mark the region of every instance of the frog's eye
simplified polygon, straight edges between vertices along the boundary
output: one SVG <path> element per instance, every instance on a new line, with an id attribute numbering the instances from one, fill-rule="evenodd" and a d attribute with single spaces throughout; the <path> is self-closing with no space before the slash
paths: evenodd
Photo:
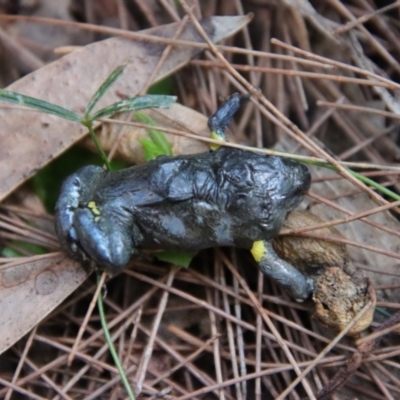
<path id="1" fill-rule="evenodd" d="M 304 194 L 304 189 L 300 186 L 294 188 L 291 194 L 291 196 L 299 196 Z"/>
<path id="2" fill-rule="evenodd" d="M 81 181 L 78 176 L 77 177 L 76 175 L 72 181 L 72 185 L 74 189 L 80 189 L 81 187 Z"/>
<path id="3" fill-rule="evenodd" d="M 294 197 L 299 196 L 303 196 L 308 189 L 309 187 L 309 182 L 307 181 L 304 181 L 300 182 L 296 182 L 296 183 L 293 187 L 290 195 Z"/>
<path id="4" fill-rule="evenodd" d="M 225 175 L 226 179 L 234 185 L 236 186 L 243 187 L 248 187 L 254 184 L 254 181 L 253 172 L 249 165 L 245 164 L 243 164 L 230 170 L 225 173 Z"/>
<path id="5" fill-rule="evenodd" d="M 230 171 L 226 176 L 227 180 L 232 183 L 235 184 L 239 184 L 241 182 L 242 178 L 238 171 Z"/>

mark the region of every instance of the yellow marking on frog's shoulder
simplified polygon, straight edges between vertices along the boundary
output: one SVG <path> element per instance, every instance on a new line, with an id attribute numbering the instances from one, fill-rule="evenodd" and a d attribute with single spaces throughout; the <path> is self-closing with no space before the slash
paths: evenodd
<path id="1" fill-rule="evenodd" d="M 211 131 L 210 134 L 210 138 L 216 140 L 221 141 L 225 141 L 225 139 L 220 135 L 216 132 L 215 131 Z M 218 149 L 220 146 L 220 145 L 212 143 L 210 143 L 210 149 L 214 151 Z"/>
<path id="2" fill-rule="evenodd" d="M 252 247 L 251 250 L 250 250 L 256 262 L 260 262 L 266 252 L 266 249 L 263 241 L 261 239 L 260 241 L 256 241 L 254 242 Z"/>
<path id="3" fill-rule="evenodd" d="M 101 213 L 99 209 L 98 209 L 95 201 L 90 201 L 88 204 L 88 208 L 91 210 L 94 215 L 100 215 Z"/>

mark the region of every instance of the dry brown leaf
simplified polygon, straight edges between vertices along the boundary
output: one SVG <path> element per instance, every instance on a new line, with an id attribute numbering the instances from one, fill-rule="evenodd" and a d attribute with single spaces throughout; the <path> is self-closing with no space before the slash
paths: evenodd
<path id="1" fill-rule="evenodd" d="M 335 332 L 339 332 L 345 329 L 350 322 L 354 319 L 369 302 L 373 303 L 368 310 L 346 334 L 350 336 L 357 336 L 371 325 L 375 311 L 376 301 L 376 293 L 369 281 L 359 270 L 353 269 L 346 271 L 338 267 L 329 267 L 324 270 L 322 274 L 317 277 L 315 281 L 315 287 L 313 295 L 314 307 L 314 313 L 313 317 L 326 327 Z"/>
<path id="2" fill-rule="evenodd" d="M 119 94 L 134 97 L 147 82 L 166 45 L 152 42 L 139 42 L 121 38 L 112 38 L 99 42 L 93 43 L 50 64 L 19 80 L 6 89 L 42 99 L 81 114 L 91 97 L 110 73 L 118 66 L 126 62 L 128 64 L 123 74 L 97 105 L 103 107 L 120 100 Z M 0 109 L 0 141 L 2 145 L 0 151 L 0 201 L 13 190 L 51 160 L 82 137 L 87 132 L 81 125 L 46 114 L 28 110 Z M 213 17 L 202 20 L 202 25 L 212 40 L 217 42 L 235 33 L 249 22 L 250 17 Z M 186 64 L 200 49 L 195 48 L 175 46 L 154 80 L 159 80 Z M 180 24 L 174 23 L 144 31 L 147 34 L 172 38 Z M 178 39 L 197 42 L 202 41 L 192 24 L 187 25 Z"/>
<path id="3" fill-rule="evenodd" d="M 274 239 L 273 245 L 279 256 L 307 275 L 314 275 L 318 274 L 320 268 L 337 267 L 344 268 L 348 262 L 348 256 L 346 246 L 340 243 L 335 243 L 302 236 L 290 235 L 288 236 L 279 236 Z M 286 216 L 282 229 L 293 229 L 311 226 L 320 224 L 325 221 L 306 211 L 299 211 L 295 210 Z M 336 229 L 332 228 L 321 228 L 312 232 L 317 235 L 342 237 Z"/>
<path id="4" fill-rule="evenodd" d="M 45 256 L 38 257 L 33 261 L 18 265 L 14 262 L 0 266 L 0 302 L 1 306 L 0 331 L 0 354 L 8 348 L 29 331 L 44 318 L 70 294 L 85 280 L 89 274 L 77 263 L 58 253 Z"/>
<path id="5" fill-rule="evenodd" d="M 35 49 L 35 56 L 39 56 L 41 60 L 45 60 L 49 61 L 55 59 L 54 48 L 67 45 L 83 45 L 89 43 L 90 39 L 90 34 L 74 27 L 64 27 L 61 30 L 58 25 L 46 24 L 39 24 L 35 22 L 24 20 L 26 21 L 15 21 L 6 25 L 7 32 L 20 43 L 25 43 L 29 41 Z M 52 0 L 40 0 L 34 5 L 30 7 L 25 3 L 24 14 L 34 17 L 40 17 L 51 18 L 66 21 L 74 22 L 71 12 L 71 0 L 59 0 L 56 2 Z"/>
<path id="6" fill-rule="evenodd" d="M 148 138 L 148 133 L 146 129 L 127 125 L 122 126 L 118 124 L 104 123 L 101 128 L 97 130 L 97 135 L 104 150 L 107 154 L 111 150 L 117 141 L 119 142 L 114 154 L 115 158 L 122 159 L 129 163 L 135 164 L 145 162 L 143 148 L 139 142 L 140 139 Z M 154 109 L 141 111 L 149 116 L 155 121 L 156 125 L 192 133 L 202 137 L 209 137 L 210 133 L 207 124 L 208 118 L 202 114 L 194 110 L 179 104 L 175 104 L 169 109 Z M 209 149 L 208 145 L 204 142 L 181 136 L 165 133 L 167 139 L 171 146 L 174 155 L 185 154 L 191 154 L 203 152 Z M 95 152 L 95 147 L 92 140 L 89 137 L 84 140 L 84 145 Z M 118 117 L 125 121 L 125 116 L 129 117 L 130 113 L 124 113 Z"/>

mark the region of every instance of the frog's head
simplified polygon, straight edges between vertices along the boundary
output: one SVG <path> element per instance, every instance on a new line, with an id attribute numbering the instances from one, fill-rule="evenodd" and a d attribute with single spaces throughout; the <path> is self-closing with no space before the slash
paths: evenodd
<path id="1" fill-rule="evenodd" d="M 262 155 L 250 152 L 243 152 L 239 150 L 232 151 L 232 149 L 221 157 L 223 161 L 221 170 L 223 174 L 223 182 L 230 182 L 220 189 L 222 193 L 228 193 L 228 210 L 233 215 L 250 226 L 258 225 L 263 231 L 271 234 L 279 230 L 287 214 L 299 205 L 310 186 L 311 177 L 307 167 L 300 163 L 279 157 Z"/>
<path id="2" fill-rule="evenodd" d="M 280 229 L 286 217 L 287 213 L 295 209 L 301 202 L 310 186 L 311 180 L 311 176 L 307 167 L 303 164 L 285 158 L 277 157 L 263 157 L 261 162 L 254 163 L 255 177 L 253 190 L 250 193 L 252 204 L 259 203 L 259 206 L 254 205 L 254 212 L 252 216 L 261 228 L 270 235 L 275 235 Z"/>
<path id="3" fill-rule="evenodd" d="M 311 178 L 308 168 L 303 164 L 285 158 L 275 157 L 264 157 L 263 162 L 256 165 L 257 177 L 253 196 L 260 199 L 259 222 L 269 233 L 278 232 L 288 212 L 294 210 L 301 202 L 310 186 Z"/>
<path id="4" fill-rule="evenodd" d="M 286 158 L 281 158 L 277 157 L 276 164 L 279 169 L 279 176 L 280 174 L 278 189 L 276 193 L 281 195 L 281 199 L 276 203 L 289 212 L 296 208 L 300 204 L 304 197 L 305 193 L 309 190 L 311 182 L 311 176 L 309 170 L 304 164 L 290 160 Z"/>

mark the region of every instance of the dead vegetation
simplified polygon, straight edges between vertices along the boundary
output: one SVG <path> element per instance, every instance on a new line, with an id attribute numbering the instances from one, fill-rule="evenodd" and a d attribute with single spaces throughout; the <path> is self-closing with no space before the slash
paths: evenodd
<path id="1" fill-rule="evenodd" d="M 124 96 L 142 94 L 153 82 L 171 73 L 172 91 L 184 107 L 154 118 L 171 133 L 206 135 L 206 117 L 194 113 L 193 108 L 208 117 L 223 98 L 236 91 L 253 91 L 253 95 L 229 131 L 229 140 L 235 144 L 284 150 L 315 160 L 327 160 L 337 171 L 312 166 L 313 183 L 303 207 L 338 229 L 343 237 L 325 237 L 347 247 L 348 256 L 355 267 L 369 277 L 378 297 L 373 325 L 357 337 L 345 338 L 313 321 L 307 304 L 297 304 L 259 273 L 247 252 L 228 248 L 200 252 L 186 271 L 148 257 L 131 263 L 131 267 L 107 282 L 106 315 L 110 331 L 137 398 L 210 399 L 315 399 L 330 398 L 395 399 L 400 397 L 398 290 L 400 283 L 399 199 L 371 188 L 349 173 L 348 167 L 399 195 L 400 159 L 399 116 L 400 2 L 363 0 L 329 1 L 286 0 L 180 1 L 181 6 L 170 0 L 61 1 L 39 0 L 24 3 L 2 0 L 0 20 L 0 86 L 51 101 L 79 112 L 105 76 L 128 56 L 114 45 L 77 49 L 65 46 L 81 46 L 112 36 L 128 36 L 136 50 L 135 67 L 127 71 L 103 101 L 107 104 Z M 96 310 L 90 316 L 70 367 L 67 360 L 96 288 L 95 280 L 59 253 L 36 257 L 19 243 L 25 240 L 55 252 L 59 247 L 51 230 L 51 220 L 29 187 L 15 188 L 56 156 L 83 137 L 85 132 L 69 122 L 2 104 L 0 110 L 0 186 L 2 199 L 12 192 L 2 204 L 0 242 L 27 256 L 23 260 L 0 258 L 0 338 L 5 349 L 29 329 L 21 324 L 31 318 L 33 330 L 0 356 L 0 398 L 107 399 L 127 397 L 106 346 Z M 234 22 L 241 31 L 220 45 L 199 43 L 203 31 L 195 22 L 211 15 L 243 16 L 252 11 L 254 19 L 246 26 L 247 18 Z M 138 138 L 137 127 L 105 120 L 98 129 L 106 150 L 127 159 Z M 175 22 L 174 32 L 152 40 L 114 28 L 134 31 L 158 27 Z M 188 24 L 194 24 L 190 41 L 196 44 L 183 43 L 181 33 Z M 314 238 L 312 230 L 294 228 L 290 233 Z M 175 138 L 174 150 L 177 154 L 188 147 Z M 203 49 L 208 49 L 190 62 L 191 56 Z M 72 292 L 71 296 L 52 312 L 53 308 Z M 60 53 L 70 53 L 67 58 L 58 59 Z M 355 318 L 368 311 L 368 304 Z M 82 21 L 92 26 L 78 25 Z"/>

